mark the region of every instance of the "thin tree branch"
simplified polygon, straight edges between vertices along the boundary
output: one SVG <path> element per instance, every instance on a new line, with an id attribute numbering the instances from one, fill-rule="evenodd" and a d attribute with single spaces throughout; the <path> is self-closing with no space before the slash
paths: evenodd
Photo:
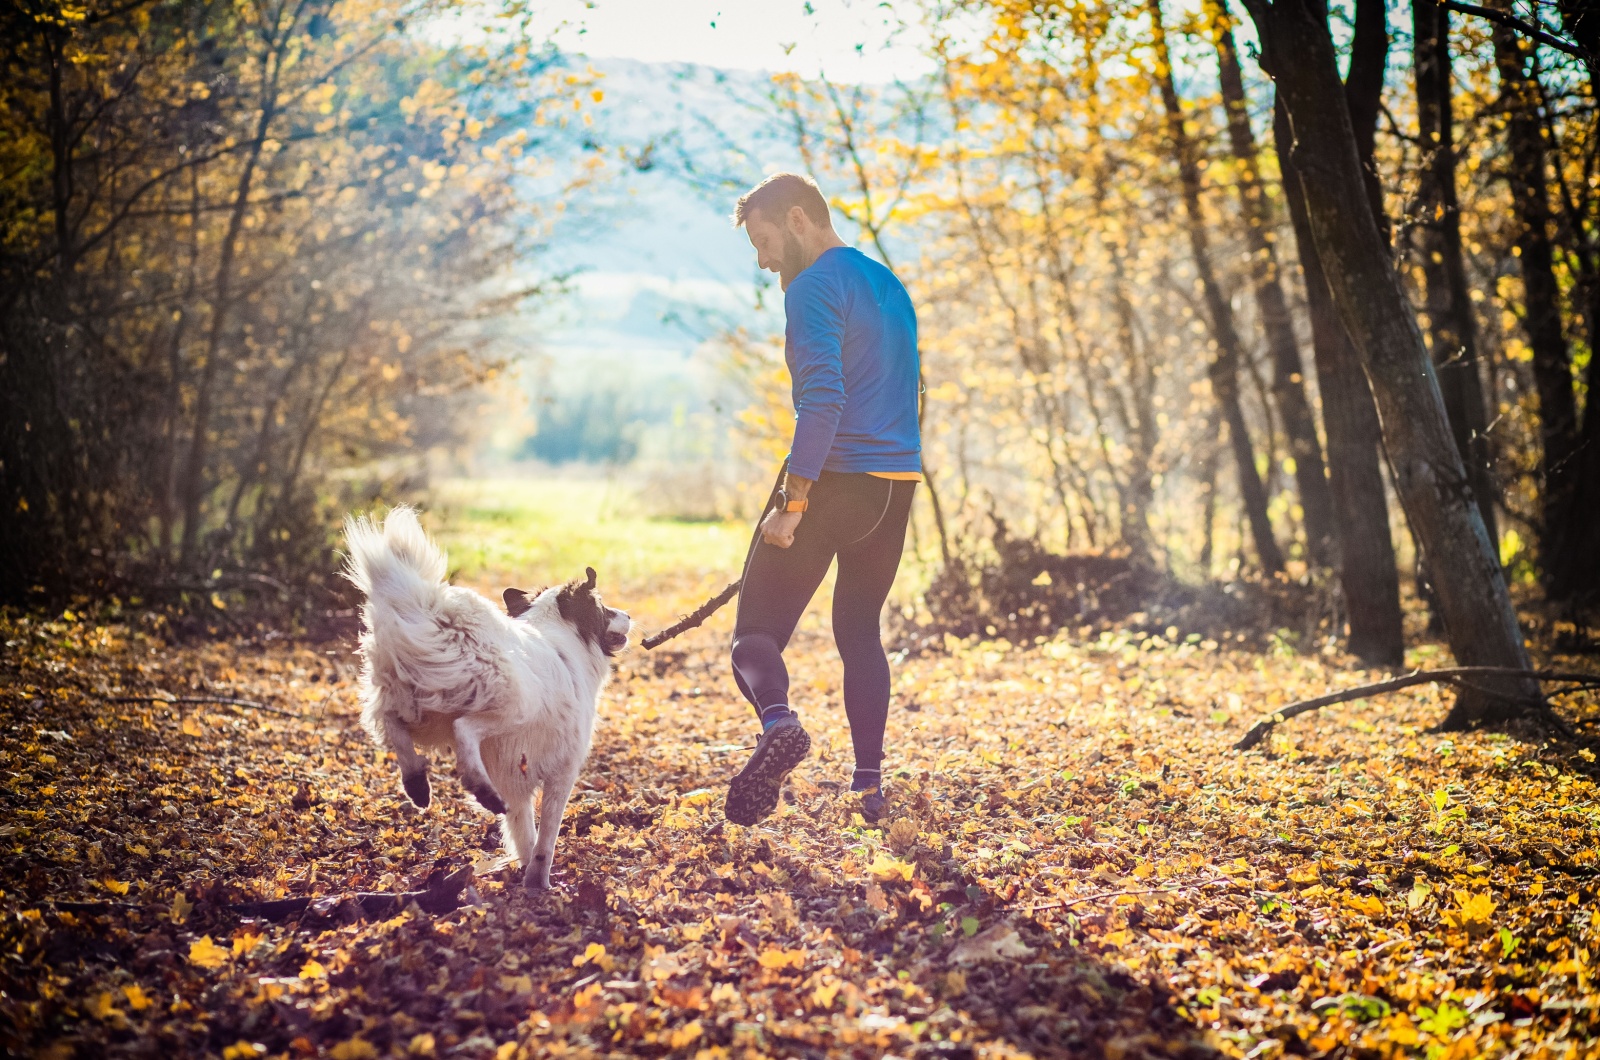
<path id="1" fill-rule="evenodd" d="M 1443 0 L 1440 5 L 1444 9 L 1466 15 L 1478 16 L 1501 24 L 1552 48 L 1577 58 L 1592 67 L 1600 63 L 1600 59 L 1582 47 L 1546 31 L 1509 13 L 1455 0 Z"/>
<path id="2" fill-rule="evenodd" d="M 1291 718 L 1326 706 L 1396 691 L 1419 684 L 1441 682 L 1486 691 L 1471 685 L 1472 677 L 1515 676 L 1538 681 L 1572 683 L 1579 688 L 1600 687 L 1600 674 L 1560 671 L 1531 671 L 1508 667 L 1483 667 L 1479 666 L 1416 672 L 1384 682 L 1364 685 L 1289 705 L 1261 719 L 1234 745 L 1236 750 L 1247 750 L 1257 745 L 1275 725 Z"/>
<path id="3" fill-rule="evenodd" d="M 731 583 L 718 594 L 668 628 L 645 638 L 640 643 L 648 651 L 691 629 L 698 627 L 708 618 L 733 598 L 740 590 L 743 579 Z"/>
<path id="4" fill-rule="evenodd" d="M 375 919 L 395 916 L 413 902 L 426 914 L 450 913 L 461 906 L 461 893 L 473 880 L 473 867 L 464 866 L 423 890 L 403 892 L 360 892 L 316 898 L 308 896 L 224 904 L 208 907 L 242 917 L 279 921 L 308 913 L 317 918 L 342 918 L 347 914 L 359 919 Z M 114 901 L 76 901 L 60 900 L 49 903 L 55 911 L 86 915 L 137 912 L 166 912 L 166 906 Z"/>
<path id="5" fill-rule="evenodd" d="M 228 697 L 177 697 L 162 695 L 141 696 L 103 697 L 103 702 L 114 703 L 163 703 L 177 705 L 217 704 L 249 708 L 290 718 L 299 719 L 304 716 L 254 701 Z"/>

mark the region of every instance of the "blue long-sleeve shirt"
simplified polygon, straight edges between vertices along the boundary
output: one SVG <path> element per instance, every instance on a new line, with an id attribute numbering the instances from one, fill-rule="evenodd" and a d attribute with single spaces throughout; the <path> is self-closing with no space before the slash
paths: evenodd
<path id="1" fill-rule="evenodd" d="M 814 481 L 822 470 L 842 472 L 901 473 L 921 471 L 918 407 L 919 370 L 916 315 L 907 291 L 888 268 L 851 247 L 830 248 L 791 282 L 785 294 L 786 328 L 786 360 L 791 373 L 796 422 L 789 462 L 789 472 Z"/>

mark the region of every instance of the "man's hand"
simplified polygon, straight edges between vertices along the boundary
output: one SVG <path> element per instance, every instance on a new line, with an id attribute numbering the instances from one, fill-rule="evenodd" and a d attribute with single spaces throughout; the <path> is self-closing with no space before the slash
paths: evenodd
<path id="1" fill-rule="evenodd" d="M 763 540 L 776 547 L 787 548 L 793 544 L 794 534 L 804 512 L 786 512 L 775 508 L 763 518 L 761 529 Z M 788 498 L 796 501 L 806 499 L 815 481 L 785 472 L 783 487 Z"/>
<path id="2" fill-rule="evenodd" d="M 765 542 L 778 548 L 788 548 L 793 544 L 795 531 L 803 516 L 804 512 L 783 512 L 773 509 L 767 513 L 761 524 L 762 537 Z"/>

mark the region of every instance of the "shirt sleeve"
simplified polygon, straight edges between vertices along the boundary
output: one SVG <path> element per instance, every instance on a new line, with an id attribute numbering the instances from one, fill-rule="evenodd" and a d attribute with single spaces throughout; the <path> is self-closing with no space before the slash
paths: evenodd
<path id="1" fill-rule="evenodd" d="M 792 283 L 786 297 L 786 345 L 793 381 L 796 421 L 788 471 L 802 478 L 817 480 L 832 447 L 846 401 L 842 360 L 844 328 L 844 307 L 838 293 L 818 277 L 807 283 Z"/>

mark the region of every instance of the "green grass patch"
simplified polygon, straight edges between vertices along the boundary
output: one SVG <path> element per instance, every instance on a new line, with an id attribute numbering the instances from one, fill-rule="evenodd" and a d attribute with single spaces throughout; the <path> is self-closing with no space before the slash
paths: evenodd
<path id="1" fill-rule="evenodd" d="M 424 514 L 424 525 L 448 551 L 453 579 L 496 589 L 511 584 L 533 589 L 582 576 L 585 566 L 595 566 L 603 586 L 639 588 L 664 580 L 697 582 L 724 574 L 729 581 L 739 575 L 751 529 L 740 523 L 689 522 L 638 515 L 631 487 L 599 479 L 504 479 L 443 480 L 434 486 L 432 509 Z"/>

